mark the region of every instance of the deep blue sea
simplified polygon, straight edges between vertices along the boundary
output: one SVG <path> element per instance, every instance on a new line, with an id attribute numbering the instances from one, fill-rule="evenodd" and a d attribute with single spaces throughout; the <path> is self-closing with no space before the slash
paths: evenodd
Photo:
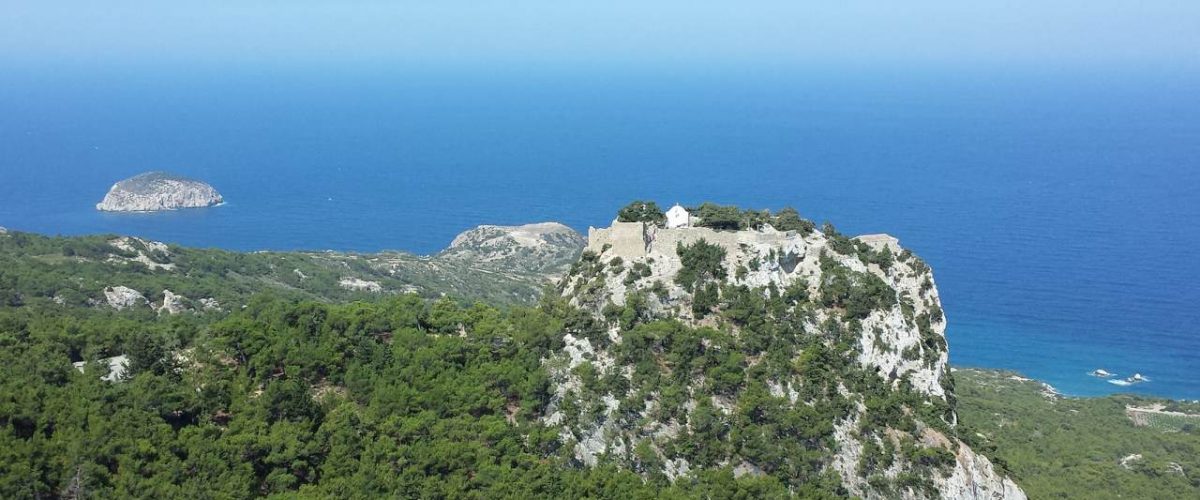
<path id="1" fill-rule="evenodd" d="M 474 225 L 559 220 L 580 230 L 609 223 L 618 207 L 636 197 L 691 204 L 708 200 L 761 208 L 796 207 L 810 219 L 832 221 L 846 234 L 888 232 L 933 265 L 950 323 L 951 361 L 959 365 L 1016 369 L 1076 396 L 1131 391 L 1181 398 L 1200 397 L 1200 75 L 1091 71 L 919 71 L 848 69 L 769 71 L 572 71 L 540 73 L 377 70 L 242 70 L 232 71 L 14 71 L 0 73 L 0 227 L 51 234 L 124 233 L 188 245 L 243 250 L 273 249 L 404 250 L 428 254 L 446 246 L 455 234 Z M 108 215 L 92 209 L 113 182 L 143 171 L 161 168 L 214 183 L 229 203 L 212 209 L 150 215 Z M 1098 367 L 1126 376 L 1139 371 L 1152 381 L 1124 389 L 1085 374 Z"/>

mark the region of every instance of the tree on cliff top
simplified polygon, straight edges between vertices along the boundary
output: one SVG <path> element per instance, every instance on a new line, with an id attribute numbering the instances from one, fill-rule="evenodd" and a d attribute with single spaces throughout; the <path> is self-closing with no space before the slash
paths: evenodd
<path id="1" fill-rule="evenodd" d="M 623 222 L 646 222 L 661 225 L 665 220 L 665 214 L 654 201 L 647 201 L 635 200 L 618 211 L 618 221 Z"/>

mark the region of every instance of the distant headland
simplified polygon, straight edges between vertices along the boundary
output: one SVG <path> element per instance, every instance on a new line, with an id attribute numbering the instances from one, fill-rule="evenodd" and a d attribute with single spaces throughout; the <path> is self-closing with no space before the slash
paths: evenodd
<path id="1" fill-rule="evenodd" d="M 109 212 L 149 212 L 214 206 L 223 202 L 223 197 L 210 185 L 204 182 L 161 171 L 142 173 L 114 184 L 102 201 L 96 205 L 97 210 Z"/>

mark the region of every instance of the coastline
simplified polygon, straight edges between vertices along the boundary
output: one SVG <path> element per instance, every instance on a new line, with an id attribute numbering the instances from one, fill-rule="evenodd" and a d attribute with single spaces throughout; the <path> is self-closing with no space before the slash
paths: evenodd
<path id="1" fill-rule="evenodd" d="M 1049 397 L 1085 400 L 1093 400 L 1117 397 L 1132 397 L 1140 400 L 1169 402 L 1192 405 L 1200 405 L 1200 398 L 1177 398 L 1140 392 L 1120 391 L 1103 394 L 1079 394 L 1063 391 L 1046 381 L 1033 377 L 1028 376 L 1015 369 L 972 365 L 950 364 L 951 374 L 956 374 L 962 371 L 992 374 L 1017 383 L 1035 385 L 1039 387 L 1041 392 Z M 1134 387 L 1139 384 L 1131 384 L 1123 387 Z"/>

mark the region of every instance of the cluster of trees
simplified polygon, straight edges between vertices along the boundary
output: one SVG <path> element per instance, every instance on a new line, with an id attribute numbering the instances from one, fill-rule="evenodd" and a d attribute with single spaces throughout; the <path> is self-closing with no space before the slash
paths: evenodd
<path id="1" fill-rule="evenodd" d="M 856 256 L 865 264 L 876 264 L 886 272 L 898 258 L 891 253 L 890 247 L 884 246 L 876 250 L 862 241 L 854 240 L 839 232 L 833 224 L 826 222 L 822 228 L 822 232 L 829 241 L 829 247 L 836 252 L 845 255 Z M 913 257 L 909 252 L 899 257 L 903 260 Z M 928 270 L 918 268 L 918 273 Z"/>
<path id="2" fill-rule="evenodd" d="M 797 231 L 803 234 L 808 234 L 815 230 L 815 224 L 808 220 L 801 218 L 798 212 L 793 208 L 787 207 L 774 214 L 767 210 L 742 209 L 732 205 L 720 205 L 710 202 L 706 202 L 689 211 L 700 219 L 697 225 L 720 230 L 730 230 L 761 229 L 764 225 L 769 224 L 777 230 L 784 231 Z"/>
<path id="3" fill-rule="evenodd" d="M 697 207 L 688 208 L 689 213 L 698 219 L 697 226 L 720 230 L 731 230 L 760 229 L 768 223 L 778 231 L 797 231 L 804 235 L 812 232 L 817 228 L 813 222 L 801 217 L 794 208 L 787 207 L 773 214 L 768 210 L 743 209 L 732 205 L 720 205 L 706 201 Z M 635 200 L 619 210 L 617 219 L 621 222 L 645 222 L 661 226 L 666 220 L 665 214 L 654 201 Z"/>
<path id="4" fill-rule="evenodd" d="M 681 261 L 682 267 L 675 276 L 675 282 L 692 294 L 692 308 L 695 313 L 702 316 L 708 313 L 718 303 L 720 282 L 728 275 L 722 263 L 726 253 L 724 248 L 701 240 L 689 245 L 678 244 L 676 251 Z"/>
<path id="5" fill-rule="evenodd" d="M 644 222 L 659 225 L 664 223 L 666 218 L 665 214 L 654 201 L 649 201 L 637 200 L 630 203 L 618 211 L 618 221 L 623 222 Z"/>

